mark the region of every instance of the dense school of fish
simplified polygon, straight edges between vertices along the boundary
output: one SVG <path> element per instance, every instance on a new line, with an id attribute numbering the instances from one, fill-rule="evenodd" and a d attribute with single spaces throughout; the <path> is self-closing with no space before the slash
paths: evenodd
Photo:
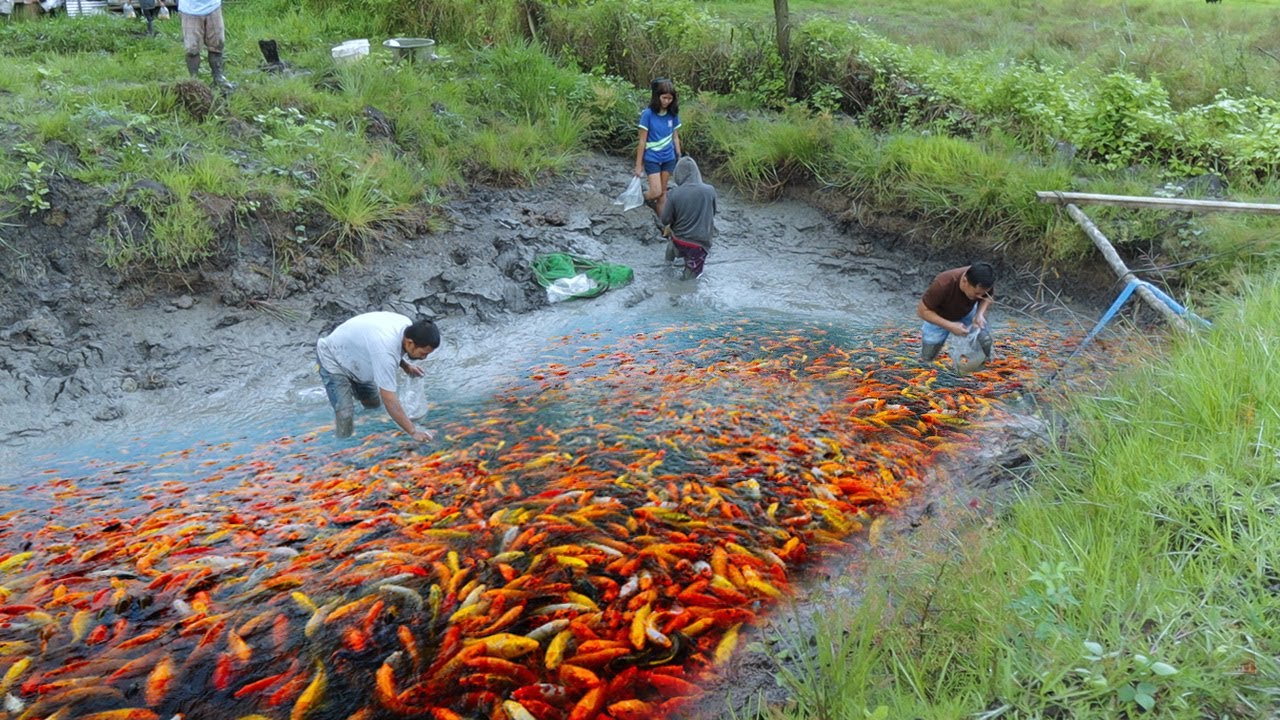
<path id="1" fill-rule="evenodd" d="M 668 717 L 693 700 L 757 618 L 795 592 L 805 562 L 841 548 L 921 485 L 936 460 L 970 441 L 972 428 L 1000 413 L 994 402 L 1041 374 L 1060 340 L 1025 332 L 999 344 L 1000 356 L 988 369 L 963 379 L 911 359 L 912 333 L 881 331 L 846 341 L 822 325 L 777 327 L 727 320 L 715 328 L 675 327 L 613 339 L 584 332 L 561 339 L 555 360 L 541 363 L 483 408 L 462 410 L 436 427 L 443 437 L 423 451 L 384 431 L 357 447 L 324 450 L 313 436 L 279 440 L 237 457 L 198 463 L 189 475 L 128 485 L 129 466 L 86 475 L 37 472 L 19 489 L 27 504 L 0 517 L 0 717 L 12 719 L 392 718 L 548 720 L 631 720 Z"/>

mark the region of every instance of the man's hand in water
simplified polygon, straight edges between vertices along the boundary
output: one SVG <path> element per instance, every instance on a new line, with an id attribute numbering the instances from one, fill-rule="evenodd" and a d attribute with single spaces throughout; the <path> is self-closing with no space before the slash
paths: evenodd
<path id="1" fill-rule="evenodd" d="M 420 442 L 429 442 L 433 440 L 435 435 L 434 431 L 423 429 L 415 429 L 411 435 L 414 440 Z"/>

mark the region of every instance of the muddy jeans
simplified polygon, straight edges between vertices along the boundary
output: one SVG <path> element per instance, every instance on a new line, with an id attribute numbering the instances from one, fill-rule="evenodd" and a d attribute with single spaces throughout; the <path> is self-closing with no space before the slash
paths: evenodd
<path id="1" fill-rule="evenodd" d="M 200 56 L 201 44 L 211 53 L 219 54 L 223 53 L 225 33 L 222 12 L 220 8 L 206 15 L 199 16 L 180 13 L 183 38 L 184 49 L 187 56 Z"/>
<path id="2" fill-rule="evenodd" d="M 380 392 L 375 384 L 357 381 L 344 374 L 334 374 L 327 371 L 321 363 L 319 373 L 329 401 L 335 412 L 335 431 L 338 437 L 348 437 L 353 434 L 354 405 L 353 397 L 359 399 L 365 408 L 377 408 L 381 403 Z"/>
<path id="3" fill-rule="evenodd" d="M 686 268 L 690 276 L 696 278 L 702 274 L 708 251 L 698 244 L 683 240 L 671 235 L 671 241 L 675 248 L 676 256 L 684 259 Z"/>

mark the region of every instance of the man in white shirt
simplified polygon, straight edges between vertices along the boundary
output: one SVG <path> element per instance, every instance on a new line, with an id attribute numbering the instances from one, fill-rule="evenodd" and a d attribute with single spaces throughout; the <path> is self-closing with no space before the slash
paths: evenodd
<path id="1" fill-rule="evenodd" d="M 433 321 L 425 319 L 414 322 L 400 314 L 388 312 L 372 312 L 351 317 L 317 342 L 319 373 L 335 415 L 335 432 L 340 437 L 349 437 L 353 432 L 354 398 L 358 398 L 365 408 L 385 407 L 388 416 L 406 433 L 420 442 L 430 441 L 434 435 L 431 431 L 417 428 L 401 406 L 397 394 L 397 367 L 412 377 L 420 377 L 424 370 L 405 359 L 422 360 L 440 346 L 440 333 Z"/>

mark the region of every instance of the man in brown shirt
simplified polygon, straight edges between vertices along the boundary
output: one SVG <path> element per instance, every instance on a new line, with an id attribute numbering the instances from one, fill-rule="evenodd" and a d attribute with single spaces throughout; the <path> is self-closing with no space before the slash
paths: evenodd
<path id="1" fill-rule="evenodd" d="M 985 262 L 976 262 L 969 266 L 956 268 L 939 273 L 933 280 L 918 303 L 917 314 L 923 321 L 921 359 L 925 361 L 934 360 L 950 335 L 967 336 L 972 325 L 980 328 L 979 341 L 987 357 L 991 358 L 992 340 L 986 325 L 986 312 L 991 305 L 995 276 L 992 266 Z"/>

